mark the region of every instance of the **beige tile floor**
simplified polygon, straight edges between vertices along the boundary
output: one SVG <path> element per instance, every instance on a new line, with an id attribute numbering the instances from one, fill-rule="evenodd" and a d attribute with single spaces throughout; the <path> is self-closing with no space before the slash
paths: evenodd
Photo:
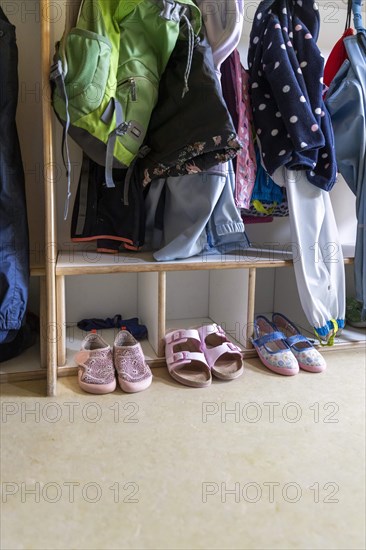
<path id="1" fill-rule="evenodd" d="M 2 385 L 1 452 L 1 549 L 7 549 L 352 549 L 365 549 L 364 513 L 365 509 L 365 399 L 364 386 L 366 359 L 365 351 L 327 353 L 328 369 L 324 374 L 301 373 L 291 379 L 269 373 L 257 360 L 249 360 L 244 377 L 231 383 L 215 382 L 210 388 L 201 390 L 185 388 L 171 380 L 165 369 L 155 369 L 152 388 L 140 394 L 128 395 L 119 391 L 103 397 L 84 394 L 78 389 L 76 377 L 60 379 L 58 398 L 44 398 L 44 381 Z"/>

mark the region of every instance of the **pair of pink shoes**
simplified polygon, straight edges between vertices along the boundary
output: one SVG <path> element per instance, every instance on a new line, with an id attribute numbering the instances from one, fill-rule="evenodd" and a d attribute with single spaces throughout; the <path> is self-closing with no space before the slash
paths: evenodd
<path id="1" fill-rule="evenodd" d="M 174 379 L 182 384 L 192 387 L 201 388 L 209 386 L 212 381 L 212 375 L 222 380 L 233 380 L 243 374 L 243 360 L 240 348 L 230 342 L 221 327 L 216 324 L 202 326 L 198 328 L 173 330 L 168 332 L 165 337 L 165 354 L 168 371 Z"/>
<path id="2" fill-rule="evenodd" d="M 116 389 L 116 371 L 119 384 L 122 390 L 129 393 L 138 392 L 147 389 L 152 383 L 152 373 L 145 361 L 141 346 L 127 330 L 121 330 L 116 336 L 112 350 L 108 343 L 94 331 L 88 334 L 84 339 L 80 351 L 75 355 L 75 360 L 79 367 L 78 374 L 79 385 L 84 391 L 95 394 L 104 394 L 112 392 Z"/>

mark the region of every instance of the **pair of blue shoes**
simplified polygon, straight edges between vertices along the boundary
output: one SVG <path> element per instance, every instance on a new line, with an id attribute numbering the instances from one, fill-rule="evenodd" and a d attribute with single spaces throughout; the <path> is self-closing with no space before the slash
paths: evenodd
<path id="1" fill-rule="evenodd" d="M 94 330 L 100 330 L 113 328 L 126 330 L 132 334 L 137 340 L 141 340 L 147 337 L 147 327 L 139 322 L 139 318 L 123 319 L 121 315 L 117 314 L 112 318 L 101 319 L 99 318 L 83 319 L 77 323 L 78 328 L 87 332 Z"/>
<path id="2" fill-rule="evenodd" d="M 300 368 L 309 372 L 323 372 L 326 368 L 326 363 L 322 355 L 316 350 L 312 344 L 287 317 L 279 313 L 272 314 L 272 322 L 263 315 L 256 316 L 254 323 L 254 337 L 252 341 L 260 359 L 265 366 L 276 373 L 284 375 L 294 375 L 298 373 Z"/>

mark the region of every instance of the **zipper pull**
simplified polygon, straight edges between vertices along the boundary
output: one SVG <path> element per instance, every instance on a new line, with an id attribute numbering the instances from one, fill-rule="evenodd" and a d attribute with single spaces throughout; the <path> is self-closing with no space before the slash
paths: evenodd
<path id="1" fill-rule="evenodd" d="M 131 98 L 133 102 L 137 101 L 137 95 L 136 82 L 134 78 L 130 78 L 129 81 L 130 79 Z"/>

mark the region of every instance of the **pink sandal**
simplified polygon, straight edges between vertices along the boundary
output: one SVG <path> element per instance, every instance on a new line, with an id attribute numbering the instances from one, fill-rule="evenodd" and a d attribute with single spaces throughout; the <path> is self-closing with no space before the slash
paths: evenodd
<path id="1" fill-rule="evenodd" d="M 244 371 L 242 353 L 239 347 L 230 342 L 222 328 L 216 324 L 201 326 L 198 330 L 203 347 L 205 357 L 211 370 L 213 375 L 222 380 L 232 380 L 242 375 Z"/>
<path id="2" fill-rule="evenodd" d="M 198 331 L 194 329 L 178 329 L 167 333 L 165 337 L 165 351 L 166 361 L 169 373 L 174 379 L 182 384 L 192 387 L 201 388 L 209 386 L 212 382 L 212 378 L 210 368 L 206 361 L 205 356 L 202 352 L 200 337 Z"/>

